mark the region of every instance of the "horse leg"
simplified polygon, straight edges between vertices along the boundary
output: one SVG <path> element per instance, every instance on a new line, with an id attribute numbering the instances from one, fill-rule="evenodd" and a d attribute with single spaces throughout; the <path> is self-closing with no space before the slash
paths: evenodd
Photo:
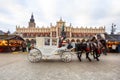
<path id="1" fill-rule="evenodd" d="M 95 55 L 96 53 L 97 52 L 93 51 L 93 58 L 96 59 Z"/>
<path id="2" fill-rule="evenodd" d="M 78 51 L 77 56 L 79 60 L 80 62 L 81 60 L 82 52 Z"/>
<path id="3" fill-rule="evenodd" d="M 108 48 L 104 47 L 106 49 L 103 50 L 103 54 L 106 55 L 107 55 L 107 49 Z"/>
<path id="4" fill-rule="evenodd" d="M 100 58 L 96 57 L 96 60 L 99 61 L 99 59 Z"/>
<path id="5" fill-rule="evenodd" d="M 98 61 L 99 61 L 98 57 L 100 56 L 97 51 L 97 49 L 93 51 L 93 58 L 97 60 Z"/>
<path id="6" fill-rule="evenodd" d="M 89 56 L 89 52 L 86 52 L 86 57 L 91 63 L 91 60 Z"/>
<path id="7" fill-rule="evenodd" d="M 97 58 L 101 55 L 97 52 L 96 53 L 96 60 L 99 61 L 99 58 Z"/>

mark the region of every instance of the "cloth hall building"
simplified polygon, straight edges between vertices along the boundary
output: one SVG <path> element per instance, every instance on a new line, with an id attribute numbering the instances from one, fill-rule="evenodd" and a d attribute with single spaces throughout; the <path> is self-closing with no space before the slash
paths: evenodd
<path id="1" fill-rule="evenodd" d="M 55 25 L 50 24 L 50 27 L 36 27 L 36 25 L 35 20 L 33 15 L 32 13 L 30 20 L 28 24 L 28 27 L 27 28 L 25 27 L 16 26 L 16 34 L 22 35 L 21 36 L 25 39 L 35 39 L 37 37 L 60 37 L 61 35 L 61 31 L 63 24 L 64 26 L 64 30 L 66 34 L 67 39 L 71 39 L 70 40 L 72 39 L 77 40 L 75 39 L 89 38 L 94 35 L 101 33 L 105 33 L 105 28 L 104 26 L 98 27 L 100 28 L 94 27 L 96 28 L 90 27 L 91 28 L 85 27 L 74 27 L 70 24 L 68 27 L 62 19 L 61 19 L 55 23 L 57 24 Z"/>

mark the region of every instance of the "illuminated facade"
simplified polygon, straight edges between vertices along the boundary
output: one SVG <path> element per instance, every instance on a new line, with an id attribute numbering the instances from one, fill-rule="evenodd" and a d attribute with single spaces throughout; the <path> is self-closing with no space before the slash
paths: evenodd
<path id="1" fill-rule="evenodd" d="M 58 22 L 57 21 L 55 26 L 54 27 L 51 23 L 50 26 L 51 27 L 40 27 L 42 28 L 36 27 L 36 25 L 33 14 L 32 13 L 31 18 L 29 24 L 27 28 L 23 27 L 21 28 L 20 26 L 16 26 L 16 32 L 17 34 L 21 34 L 24 39 L 31 38 L 31 39 L 35 39 L 35 37 L 59 37 L 61 34 L 61 29 L 64 24 L 64 27 L 65 25 L 64 30 L 66 34 L 66 37 L 69 39 L 76 39 L 74 40 L 84 38 L 88 38 L 93 35 L 101 33 L 105 33 L 105 28 L 106 27 L 102 26 L 98 28 L 94 27 L 96 28 L 89 27 L 91 28 L 85 27 L 76 27 L 76 28 L 71 25 L 71 23 L 68 27 L 62 19 L 61 18 Z"/>

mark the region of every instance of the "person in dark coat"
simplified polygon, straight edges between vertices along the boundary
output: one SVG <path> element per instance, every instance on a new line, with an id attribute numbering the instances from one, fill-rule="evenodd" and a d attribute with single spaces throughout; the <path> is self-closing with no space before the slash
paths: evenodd
<path id="1" fill-rule="evenodd" d="M 22 42 L 22 52 L 25 52 L 26 50 L 26 42 Z"/>

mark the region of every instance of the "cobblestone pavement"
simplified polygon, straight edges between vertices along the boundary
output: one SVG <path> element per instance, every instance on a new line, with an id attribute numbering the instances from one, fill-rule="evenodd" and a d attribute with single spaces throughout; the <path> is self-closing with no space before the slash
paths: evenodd
<path id="1" fill-rule="evenodd" d="M 85 55 L 82 56 L 82 62 L 79 62 L 79 61 L 76 56 L 73 56 L 73 61 L 69 63 L 67 63 L 61 62 L 60 58 L 57 56 L 52 56 L 47 60 L 43 59 L 41 62 L 37 63 L 30 63 L 27 58 L 27 54 L 21 54 L 0 53 L 0 80 L 120 80 L 120 54 L 118 53 L 114 53 L 106 55 L 108 56 L 103 55 L 100 57 L 100 61 L 99 62 L 95 60 L 92 59 L 92 62 L 89 62 L 89 61 L 85 59 Z"/>

